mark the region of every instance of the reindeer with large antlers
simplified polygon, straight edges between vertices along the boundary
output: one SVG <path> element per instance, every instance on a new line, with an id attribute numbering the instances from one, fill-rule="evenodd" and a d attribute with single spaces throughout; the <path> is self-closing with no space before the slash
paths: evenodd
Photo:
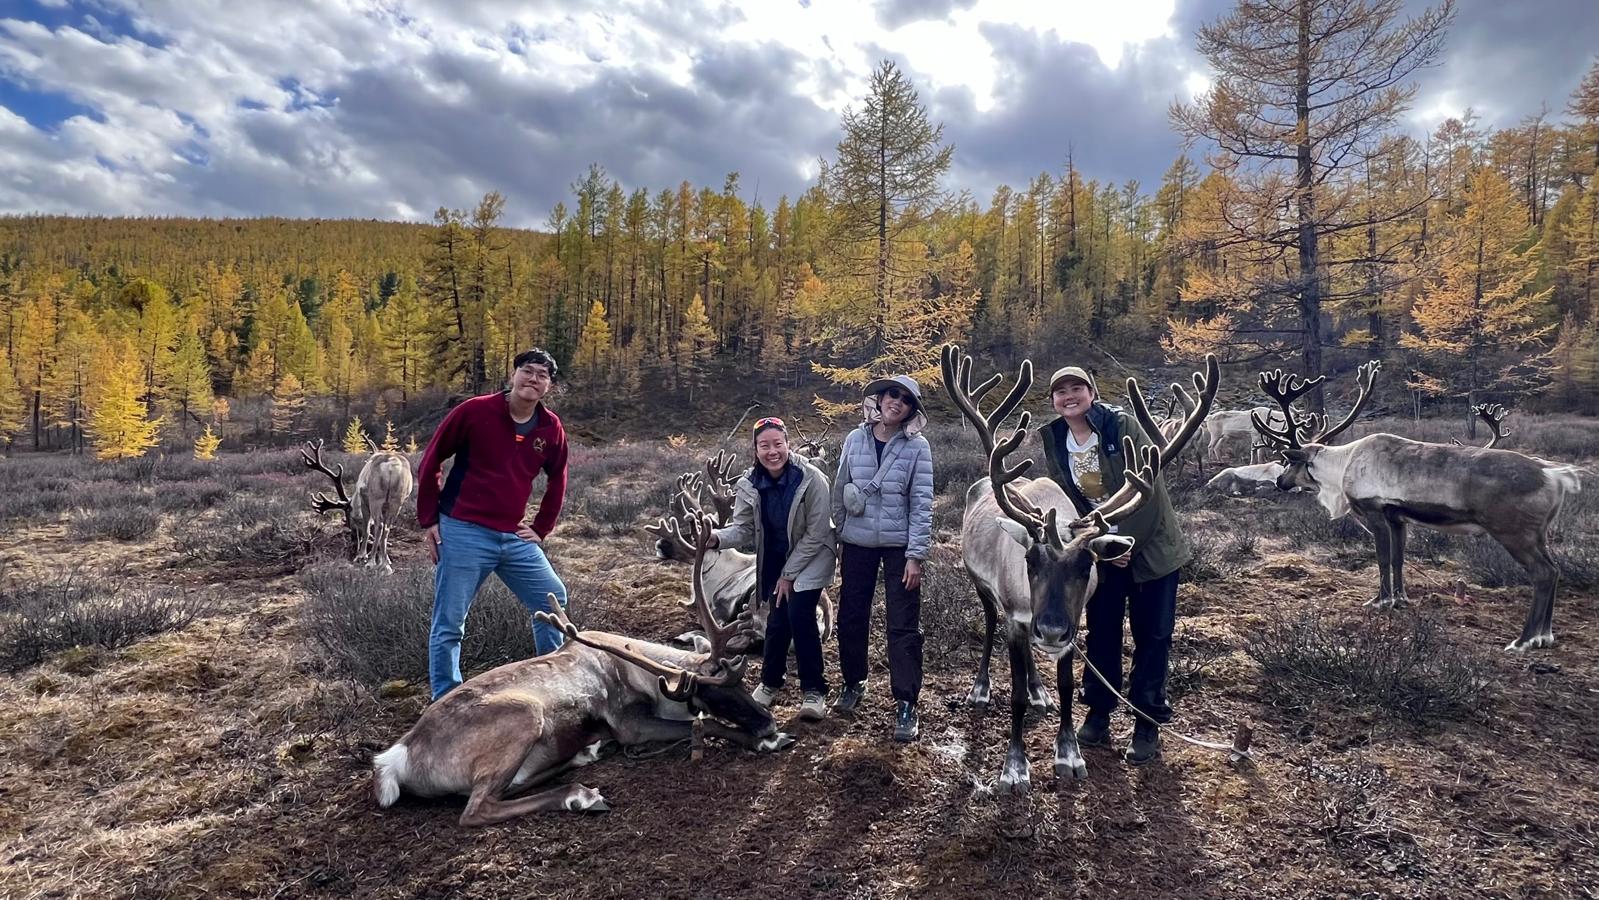
<path id="1" fill-rule="evenodd" d="M 1278 370 L 1261 374 L 1261 386 L 1280 406 L 1286 421 L 1295 423 L 1278 430 L 1257 419 L 1254 427 L 1280 450 L 1286 468 L 1276 481 L 1280 489 L 1299 487 L 1312 492 L 1333 518 L 1352 513 L 1376 540 L 1380 591 L 1367 605 L 1384 609 L 1407 603 L 1403 574 L 1405 540 L 1409 523 L 1459 534 L 1487 534 L 1503 546 L 1531 576 L 1534 596 L 1521 635 L 1504 649 L 1517 652 L 1553 646 L 1552 613 L 1559 572 L 1548 546 L 1549 530 L 1568 493 L 1581 489 L 1577 468 L 1494 447 L 1503 410 L 1482 410 L 1496 437 L 1482 448 L 1416 441 L 1386 433 L 1372 434 L 1337 447 L 1328 443 L 1347 428 L 1368 402 L 1379 363 L 1364 364 L 1357 375 L 1359 394 L 1354 406 L 1339 424 L 1328 428 L 1325 417 L 1294 415 L 1291 404 L 1326 376 L 1308 380 Z"/>
<path id="2" fill-rule="evenodd" d="M 391 530 L 414 486 L 414 478 L 409 461 L 403 454 L 375 449 L 358 474 L 353 497 L 346 493 L 343 479 L 343 463 L 331 469 L 322 460 L 323 441 L 308 442 L 300 451 L 307 467 L 326 475 L 333 481 L 337 498 L 321 491 L 311 494 L 313 508 L 321 513 L 342 512 L 350 532 L 354 562 L 378 568 L 387 575 L 394 571 L 388 547 Z"/>
<path id="3" fill-rule="evenodd" d="M 1023 411 L 1015 431 L 1002 441 L 995 438 L 1001 423 L 1018 407 L 1032 383 L 1032 361 L 1022 362 L 1016 384 L 988 415 L 979 411 L 982 398 L 1003 380 L 998 372 L 974 390 L 971 358 L 951 344 L 942 349 L 943 382 L 949 395 L 976 430 L 989 458 L 989 477 L 977 481 L 967 490 L 962 529 L 962 560 L 983 606 L 986 626 L 983 658 L 968 701 L 982 707 L 989 703 L 992 642 L 999 612 L 1005 613 L 1012 685 L 1010 742 L 999 782 L 1000 791 L 1023 793 L 1030 789 L 1030 769 L 1022 741 L 1028 707 L 1047 711 L 1050 701 L 1034 665 L 1032 648 L 1039 648 L 1056 666 L 1061 714 L 1055 746 L 1054 771 L 1058 778 L 1084 778 L 1087 771 L 1072 724 L 1071 706 L 1075 682 L 1071 662 L 1084 606 L 1098 584 L 1097 561 L 1121 558 L 1133 549 L 1134 539 L 1113 533 L 1113 528 L 1133 515 L 1151 494 L 1155 477 L 1191 440 L 1214 400 L 1218 377 L 1215 357 L 1207 357 L 1207 375 L 1194 377 L 1197 398 L 1183 424 L 1169 440 L 1161 437 L 1134 379 L 1128 381 L 1129 396 L 1149 442 L 1140 452 L 1131 435 L 1124 435 L 1121 450 L 1125 465 L 1122 487 L 1092 510 L 1079 510 L 1052 478 L 1022 478 L 1032 459 L 1010 467 L 1005 460 L 1024 440 L 1031 415 Z"/>
<path id="4" fill-rule="evenodd" d="M 604 811 L 610 808 L 598 791 L 577 783 L 525 794 L 568 770 L 594 761 L 604 740 L 612 739 L 624 745 L 690 739 L 706 733 L 761 752 L 786 749 L 794 739 L 778 731 L 769 710 L 754 701 L 742 684 L 753 627 L 747 618 L 723 624 L 714 619 L 696 566 L 690 604 L 710 640 L 709 652 L 694 652 L 605 632 L 581 630 L 568 620 L 552 594 L 548 611 L 536 614 L 562 630 L 570 640 L 557 652 L 504 665 L 471 679 L 432 704 L 404 737 L 373 759 L 373 790 L 380 807 L 392 806 L 403 789 L 422 796 L 468 794 L 460 822 L 467 826 L 492 824 L 540 810 Z M 697 517 L 686 530 L 698 553 L 704 554 L 712 523 Z"/>

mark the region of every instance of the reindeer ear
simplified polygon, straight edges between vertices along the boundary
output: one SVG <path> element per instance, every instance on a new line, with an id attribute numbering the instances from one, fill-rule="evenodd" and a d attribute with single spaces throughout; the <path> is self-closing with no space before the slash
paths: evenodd
<path id="1" fill-rule="evenodd" d="M 1116 559 L 1132 551 L 1135 542 L 1133 538 L 1119 535 L 1106 535 L 1092 539 L 1089 543 L 1089 547 L 1098 559 L 1103 560 Z"/>
<path id="2" fill-rule="evenodd" d="M 1033 538 L 1026 527 L 1007 516 L 996 516 L 995 520 L 1003 530 L 1025 549 L 1030 549 L 1033 543 Z"/>

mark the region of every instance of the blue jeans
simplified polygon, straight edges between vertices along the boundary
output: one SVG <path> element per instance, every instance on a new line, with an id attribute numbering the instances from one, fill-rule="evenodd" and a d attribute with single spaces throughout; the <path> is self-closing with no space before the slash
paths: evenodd
<path id="1" fill-rule="evenodd" d="M 441 542 L 436 573 L 436 587 L 429 643 L 429 676 L 433 700 L 461 684 L 460 647 L 465 620 L 480 586 L 491 572 L 499 577 L 530 612 L 548 611 L 547 595 L 554 592 L 563 608 L 567 603 L 567 589 L 550 565 L 540 545 L 517 536 L 441 515 L 439 525 Z M 537 656 L 552 652 L 563 644 L 563 637 L 557 628 L 534 620 L 533 631 Z"/>

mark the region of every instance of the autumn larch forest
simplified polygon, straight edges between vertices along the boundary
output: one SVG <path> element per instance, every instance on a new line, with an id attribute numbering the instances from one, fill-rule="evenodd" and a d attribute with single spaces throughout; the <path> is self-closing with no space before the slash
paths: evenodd
<path id="1" fill-rule="evenodd" d="M 875 372 L 899 369 L 936 382 L 936 346 L 959 340 L 1003 368 L 1024 355 L 1054 360 L 1069 346 L 1106 372 L 1134 374 L 1216 353 L 1240 371 L 1274 365 L 1337 375 L 1372 357 L 1386 363 L 1390 409 L 1460 415 L 1485 398 L 1538 410 L 1590 405 L 1599 397 L 1599 328 L 1594 317 L 1599 258 L 1599 62 L 1560 112 L 1530 111 L 1517 127 L 1483 129 L 1469 112 L 1419 136 L 1398 127 L 1418 75 L 1438 55 L 1452 11 L 1446 5 L 1402 23 L 1381 3 L 1366 15 L 1311 22 L 1253 20 L 1247 3 L 1200 31 L 1199 49 L 1220 75 L 1207 93 L 1170 108 L 1170 122 L 1190 143 L 1156 185 L 1107 182 L 1077 168 L 1067 146 L 1059 169 L 979 197 L 942 188 L 954 153 L 905 74 L 885 61 L 840 124 L 836 152 L 801 196 L 754 201 L 736 171 L 718 185 L 623 185 L 592 164 L 538 231 L 503 227 L 508 198 L 494 191 L 458 210 L 447 197 L 430 224 L 353 221 L 8 216 L 0 220 L 0 430 L 16 446 L 124 457 L 221 438 L 223 448 L 339 436 L 354 426 L 381 437 L 427 404 L 500 386 L 518 349 L 545 345 L 564 369 L 563 405 L 580 413 L 664 404 L 687 409 L 743 399 L 734 382 L 785 389 L 829 415 Z M 1288 42 L 1304 23 L 1315 37 Z"/>

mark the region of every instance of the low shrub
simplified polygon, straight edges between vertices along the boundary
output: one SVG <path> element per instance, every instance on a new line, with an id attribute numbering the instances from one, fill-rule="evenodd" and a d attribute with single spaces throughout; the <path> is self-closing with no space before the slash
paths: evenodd
<path id="1" fill-rule="evenodd" d="M 148 507 L 116 505 L 77 509 L 72 516 L 68 533 L 74 538 L 81 540 L 108 539 L 127 542 L 140 540 L 156 533 L 161 519 L 159 512 Z"/>
<path id="2" fill-rule="evenodd" d="M 1486 665 L 1471 651 L 1448 640 L 1436 619 L 1422 615 L 1373 617 L 1357 626 L 1331 624 L 1315 614 L 1302 614 L 1293 618 L 1279 615 L 1249 637 L 1245 650 L 1262 668 L 1267 688 L 1281 702 L 1306 707 L 1316 696 L 1334 695 L 1342 701 L 1364 703 L 1418 723 L 1436 719 L 1465 717 L 1478 708 L 1487 690 Z"/>
<path id="3" fill-rule="evenodd" d="M 207 562 L 283 562 L 310 554 L 318 548 L 342 554 L 348 548 L 340 522 L 330 526 L 316 520 L 313 513 L 282 497 L 272 496 L 265 497 L 246 494 L 235 497 L 206 516 L 182 522 L 173 529 L 173 540 L 179 552 L 192 560 Z"/>
<path id="4" fill-rule="evenodd" d="M 342 561 L 318 561 L 299 573 L 308 595 L 301 609 L 304 631 L 334 672 L 371 684 L 397 679 L 426 683 L 428 675 L 428 644 L 434 593 L 434 575 L 430 566 L 401 565 L 389 576 Z M 487 579 L 472 607 L 461 648 L 461 667 L 466 676 L 534 654 L 530 614 L 497 578 Z"/>
<path id="5" fill-rule="evenodd" d="M 11 671 L 30 666 L 54 654 L 75 647 L 120 648 L 146 636 L 187 627 L 192 621 L 209 613 L 214 604 L 201 594 L 169 588 L 150 588 L 115 578 L 72 571 L 44 576 L 39 580 L 21 584 L 13 579 L 0 587 L 0 669 Z"/>

